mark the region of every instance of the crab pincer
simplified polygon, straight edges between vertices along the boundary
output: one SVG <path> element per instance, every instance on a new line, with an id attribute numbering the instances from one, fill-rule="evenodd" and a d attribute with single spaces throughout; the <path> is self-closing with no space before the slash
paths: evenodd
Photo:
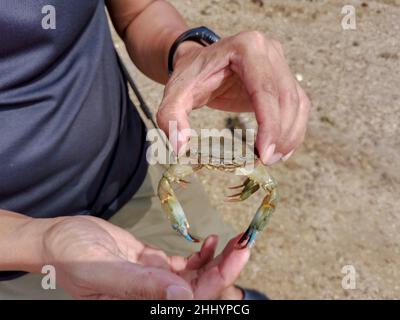
<path id="1" fill-rule="evenodd" d="M 230 188 L 233 189 L 242 188 L 241 192 L 228 197 L 227 201 L 232 202 L 242 201 L 247 199 L 261 188 L 267 193 L 252 220 L 249 226 L 237 243 L 241 247 L 252 247 L 256 239 L 258 232 L 264 229 L 270 216 L 271 216 L 275 209 L 278 199 L 276 184 L 273 178 L 267 174 L 265 167 L 259 164 L 254 170 L 247 172 L 248 177 L 242 185 Z"/>
<path id="2" fill-rule="evenodd" d="M 176 183 L 185 186 L 189 183 L 183 179 L 184 177 L 194 172 L 191 166 L 173 165 L 163 174 L 158 186 L 158 195 L 160 199 L 162 207 L 167 214 L 167 217 L 173 229 L 176 231 L 187 240 L 193 242 L 199 242 L 200 240 L 189 233 L 189 224 L 183 209 L 177 198 L 171 184 Z"/>
<path id="3" fill-rule="evenodd" d="M 264 229 L 268 222 L 272 214 L 275 210 L 276 205 L 279 199 L 276 187 L 268 192 L 259 208 L 257 210 L 249 226 L 238 242 L 239 246 L 245 247 L 243 246 L 252 247 L 256 239 L 258 232 Z"/>

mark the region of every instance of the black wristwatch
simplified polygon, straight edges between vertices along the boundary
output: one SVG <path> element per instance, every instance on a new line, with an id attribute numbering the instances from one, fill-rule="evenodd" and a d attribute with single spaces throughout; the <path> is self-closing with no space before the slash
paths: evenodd
<path id="1" fill-rule="evenodd" d="M 189 41 L 194 41 L 204 46 L 210 45 L 220 40 L 219 36 L 211 30 L 206 27 L 203 26 L 191 29 L 190 29 L 178 37 L 173 44 L 169 52 L 168 59 L 168 72 L 170 76 L 173 71 L 173 63 L 174 55 L 178 47 L 182 42 Z"/>

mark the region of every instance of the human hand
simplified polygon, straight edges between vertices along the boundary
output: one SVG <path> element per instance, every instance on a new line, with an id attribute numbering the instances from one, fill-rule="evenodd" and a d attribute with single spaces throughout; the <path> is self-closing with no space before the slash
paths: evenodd
<path id="1" fill-rule="evenodd" d="M 191 110 L 207 105 L 213 108 L 226 111 L 243 112 L 254 111 L 259 126 L 256 141 L 256 145 L 263 163 L 272 164 L 281 159 L 286 160 L 301 144 L 304 140 L 310 104 L 306 94 L 294 78 L 284 57 L 282 46 L 278 41 L 264 37 L 260 32 L 251 31 L 224 38 L 209 47 L 203 47 L 193 42 L 185 42 L 179 46 L 174 59 L 174 71 L 165 88 L 164 96 L 157 115 L 157 121 L 160 127 L 168 136 L 169 121 L 177 121 L 177 133 L 171 133 L 169 137 L 176 152 L 187 142 L 190 134 L 188 116 Z"/>
<path id="2" fill-rule="evenodd" d="M 200 251 L 187 258 L 176 256 L 169 257 L 162 251 L 145 245 L 124 230 L 98 218 L 86 217 L 68 217 L 55 224 L 45 234 L 43 240 L 44 245 L 42 258 L 45 263 L 55 265 L 58 284 L 74 297 L 81 299 L 215 299 L 222 296 L 223 292 L 233 284 L 248 260 L 250 253 L 249 249 L 235 249 L 237 237 L 231 240 L 221 254 L 214 258 L 217 240 L 215 236 L 208 237 L 204 242 Z"/>

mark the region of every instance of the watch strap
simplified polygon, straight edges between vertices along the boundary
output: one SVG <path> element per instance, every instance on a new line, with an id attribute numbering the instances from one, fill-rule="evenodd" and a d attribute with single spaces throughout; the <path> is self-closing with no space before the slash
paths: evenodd
<path id="1" fill-rule="evenodd" d="M 194 41 L 204 46 L 210 45 L 220 40 L 219 36 L 211 30 L 203 26 L 190 29 L 180 35 L 174 42 L 170 49 L 168 57 L 168 72 L 170 76 L 173 71 L 173 61 L 175 53 L 177 49 L 182 42 L 189 41 Z"/>

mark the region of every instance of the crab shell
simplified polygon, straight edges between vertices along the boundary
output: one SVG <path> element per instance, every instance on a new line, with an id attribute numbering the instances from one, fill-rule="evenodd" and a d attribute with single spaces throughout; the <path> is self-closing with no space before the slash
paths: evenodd
<path id="1" fill-rule="evenodd" d="M 181 157 L 179 162 L 188 161 L 186 163 L 203 165 L 208 168 L 228 172 L 232 172 L 241 168 L 250 170 L 256 166 L 259 161 L 252 147 L 241 140 L 236 138 L 218 137 L 204 137 L 202 138 L 195 138 L 190 140 L 189 148 L 184 157 Z M 241 174 L 245 174 L 244 170 Z"/>

